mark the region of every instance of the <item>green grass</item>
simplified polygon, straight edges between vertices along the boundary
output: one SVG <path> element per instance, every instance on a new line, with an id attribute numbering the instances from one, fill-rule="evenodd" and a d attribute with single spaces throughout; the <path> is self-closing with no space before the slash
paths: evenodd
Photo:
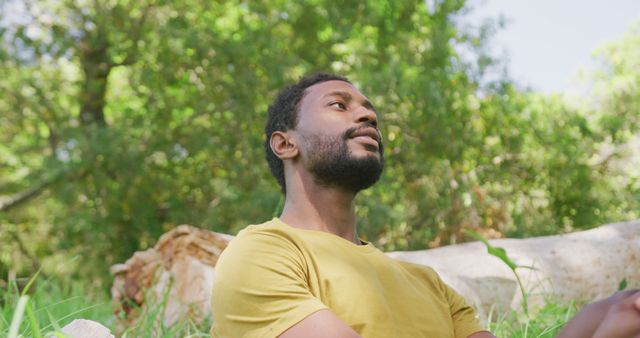
<path id="1" fill-rule="evenodd" d="M 62 283 L 40 278 L 32 278 L 21 290 L 17 285 L 23 285 L 25 280 L 12 280 L 4 287 L 0 289 L 0 336 L 12 338 L 21 336 L 30 337 L 43 337 L 49 334 L 54 334 L 63 326 L 77 318 L 84 318 L 98 321 L 109 327 L 113 322 L 111 305 L 106 294 L 97 294 L 88 289 L 82 284 L 78 282 L 70 282 Z"/>
<path id="2" fill-rule="evenodd" d="M 497 337 L 504 337 L 549 338 L 555 337 L 566 322 L 576 314 L 577 308 L 574 303 L 566 304 L 562 304 L 552 299 L 548 299 L 542 308 L 536 311 L 533 311 L 526 315 L 518 311 L 513 310 L 507 313 L 493 314 L 486 325 Z"/>
<path id="3" fill-rule="evenodd" d="M 73 320 L 80 318 L 94 320 L 108 327 L 114 334 L 117 319 L 114 314 L 108 293 L 92 290 L 78 282 L 64 282 L 51 280 L 33 279 L 34 283 L 30 288 L 24 287 L 19 291 L 15 281 L 11 282 L 8 287 L 0 288 L 0 337 L 46 337 L 55 336 L 59 329 Z M 527 316 L 520 311 L 513 311 L 506 313 L 492 313 L 487 326 L 497 337 L 521 337 L 525 338 L 554 337 L 560 329 L 576 312 L 575 304 L 561 305 L 550 298 L 543 307 L 533 311 Z M 157 302 L 157 306 L 150 306 L 145 309 L 139 309 L 141 314 L 136 324 L 122 332 L 122 337 L 208 337 L 209 321 L 197 324 L 188 320 L 169 327 L 164 326 L 161 319 L 166 297 Z M 12 322 L 17 323 L 14 327 L 15 332 L 10 332 Z"/>
<path id="4" fill-rule="evenodd" d="M 529 308 L 528 297 L 531 290 L 526 290 L 518 273 L 518 269 L 536 269 L 533 267 L 520 265 L 510 258 L 505 249 L 491 245 L 488 240 L 478 233 L 472 230 L 466 230 L 467 234 L 484 244 L 487 250 L 487 253 L 501 260 L 513 273 L 522 296 L 521 307 L 521 311 L 512 310 L 507 313 L 497 314 L 497 316 L 492 313 L 486 325 L 497 337 L 555 337 L 567 321 L 576 314 L 576 307 L 574 303 L 568 304 L 561 304 L 552 299 L 546 299 L 543 307 L 535 311 L 535 315 L 532 315 Z"/>
<path id="5" fill-rule="evenodd" d="M 211 324 L 210 320 L 207 320 L 203 323 L 196 323 L 190 320 L 179 322 L 171 326 L 164 325 L 163 320 L 163 314 L 166 307 L 166 302 L 168 298 L 168 288 L 161 299 L 156 299 L 149 291 L 145 295 L 146 302 L 148 306 L 137 309 L 140 314 L 134 325 L 126 329 L 122 335 L 123 338 L 130 337 L 155 337 L 209 337 L 208 329 L 210 328 Z"/>
<path id="6" fill-rule="evenodd" d="M 117 320 L 108 293 L 102 291 L 94 290 L 79 282 L 59 281 L 49 279 L 33 278 L 28 282 L 24 280 L 12 280 L 5 286 L 0 288 L 0 337 L 14 338 L 19 337 L 63 337 L 59 329 L 74 320 L 82 318 L 96 321 L 107 327 L 115 334 Z M 208 337 L 209 322 L 199 324 L 189 321 L 181 322 L 169 327 L 162 325 L 162 315 L 166 298 L 156 306 L 150 306 L 145 309 L 139 309 L 141 314 L 136 324 L 122 332 L 122 337 Z"/>

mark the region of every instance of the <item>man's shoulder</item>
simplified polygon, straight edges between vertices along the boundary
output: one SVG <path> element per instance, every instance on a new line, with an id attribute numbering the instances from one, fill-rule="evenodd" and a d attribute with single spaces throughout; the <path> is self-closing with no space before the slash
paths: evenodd
<path id="1" fill-rule="evenodd" d="M 271 220 L 260 224 L 255 224 L 249 225 L 239 232 L 237 236 L 231 240 L 229 244 L 221 255 L 219 263 L 223 263 L 230 260 L 235 261 L 254 260 L 259 257 L 264 258 L 275 255 L 288 255 L 295 254 L 297 240 L 295 233 L 288 229 L 286 225 L 276 219 Z"/>
<path id="2" fill-rule="evenodd" d="M 249 225 L 239 232 L 237 236 L 229 244 L 238 245 L 247 242 L 279 242 L 283 241 L 290 242 L 296 240 L 295 232 L 288 226 L 275 217 L 274 219 L 258 224 L 253 224 Z"/>
<path id="3" fill-rule="evenodd" d="M 432 268 L 428 266 L 418 264 L 400 260 L 393 259 L 410 274 L 420 278 L 427 279 L 432 281 L 439 280 L 440 278 L 437 272 Z"/>
<path id="4" fill-rule="evenodd" d="M 212 311 L 215 317 L 213 331 L 215 336 L 236 337 L 244 336 L 259 337 L 272 337 L 281 333 L 313 312 L 326 308 L 322 303 L 311 295 L 306 288 L 306 265 L 295 239 L 295 232 L 291 233 L 286 227 L 274 220 L 268 222 L 248 226 L 233 239 L 222 253 L 216 265 L 212 291 Z"/>

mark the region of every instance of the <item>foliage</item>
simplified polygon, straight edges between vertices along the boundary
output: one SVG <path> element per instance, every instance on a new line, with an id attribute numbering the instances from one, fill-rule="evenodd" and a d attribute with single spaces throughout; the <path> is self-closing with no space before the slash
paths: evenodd
<path id="1" fill-rule="evenodd" d="M 107 325 L 113 322 L 111 306 L 106 293 L 88 289 L 82 283 L 39 278 L 35 274 L 26 286 L 19 288 L 19 281 L 13 280 L 6 286 L 0 288 L 0 336 L 5 337 L 29 336 L 33 337 L 46 336 L 59 332 L 60 328 L 77 318 L 82 318 L 98 320 Z"/>
<path id="2" fill-rule="evenodd" d="M 116 320 L 114 316 L 108 294 L 100 291 L 86 289 L 82 284 L 56 279 L 48 279 L 44 280 L 36 275 L 30 279 L 29 284 L 20 290 L 15 279 L 7 288 L 0 288 L 0 336 L 12 338 L 17 337 L 62 337 L 60 329 L 75 319 L 80 318 L 96 321 L 108 327 L 113 333 Z M 122 333 L 121 337 L 208 337 L 209 321 L 197 325 L 191 322 L 179 322 L 170 327 L 166 327 L 161 323 L 166 303 L 162 303 L 142 313 L 137 325 L 129 328 Z M 28 287 L 33 284 L 32 288 Z"/>
<path id="3" fill-rule="evenodd" d="M 497 337 L 520 337 L 551 338 L 556 337 L 559 332 L 568 320 L 576 314 L 576 308 L 575 304 L 561 304 L 550 299 L 545 303 L 543 307 L 530 316 L 520 314 L 516 311 L 496 315 L 496 318 L 490 318 L 487 326 L 492 333 Z"/>
<path id="4" fill-rule="evenodd" d="M 561 96 L 543 96 L 518 90 L 508 78 L 488 83 L 483 74 L 500 65 L 484 52 L 491 26 L 464 28 L 459 25 L 469 7 L 464 0 L 420 1 L 301 2 L 287 0 L 225 1 L 51 1 L 4 1 L 0 18 L 0 152 L 0 276 L 11 270 L 23 274 L 43 268 L 44 274 L 77 253 L 83 258 L 74 265 L 65 265 L 62 274 L 80 276 L 93 282 L 105 281 L 108 267 L 153 244 L 159 235 L 182 222 L 230 233 L 271 217 L 282 202 L 279 191 L 263 160 L 262 131 L 267 105 L 279 88 L 316 69 L 337 72 L 349 77 L 377 104 L 387 151 L 385 172 L 379 184 L 359 197 L 360 234 L 385 249 L 415 249 L 461 241 L 465 227 L 475 229 L 484 234 L 522 236 L 560 232 L 638 217 L 640 190 L 638 167 L 620 166 L 628 156 L 621 150 L 638 133 L 638 92 L 638 28 L 633 28 L 625 39 L 602 49 L 603 73 L 593 77 L 594 101 L 584 105 L 574 105 Z"/>
<path id="5" fill-rule="evenodd" d="M 139 311 L 137 311 L 135 322 L 129 325 L 120 336 L 124 338 L 129 337 L 210 337 L 209 332 L 211 325 L 211 318 L 205 318 L 204 322 L 198 323 L 190 319 L 185 319 L 168 326 L 164 322 L 164 316 L 170 289 L 164 290 L 163 299 L 157 299 L 148 289 L 145 295 L 145 307 L 135 309 Z"/>

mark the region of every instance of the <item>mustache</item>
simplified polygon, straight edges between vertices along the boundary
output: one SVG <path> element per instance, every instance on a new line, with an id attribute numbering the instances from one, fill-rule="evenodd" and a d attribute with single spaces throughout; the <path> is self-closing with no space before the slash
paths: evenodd
<path id="1" fill-rule="evenodd" d="M 379 143 L 382 143 L 382 136 L 380 130 L 378 129 L 376 124 L 372 122 L 365 122 L 357 126 L 353 127 L 352 127 L 348 129 L 344 132 L 343 137 L 344 140 L 348 140 L 353 134 L 362 129 L 368 128 L 372 128 L 376 130 L 378 137 Z"/>

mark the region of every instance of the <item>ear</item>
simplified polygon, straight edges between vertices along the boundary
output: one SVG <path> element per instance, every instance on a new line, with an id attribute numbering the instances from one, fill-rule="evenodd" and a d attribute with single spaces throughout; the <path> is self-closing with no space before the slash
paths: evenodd
<path id="1" fill-rule="evenodd" d="M 299 151 L 295 141 L 287 132 L 276 131 L 272 133 L 270 140 L 270 146 L 275 155 L 281 159 L 281 160 L 292 159 L 299 155 Z"/>

